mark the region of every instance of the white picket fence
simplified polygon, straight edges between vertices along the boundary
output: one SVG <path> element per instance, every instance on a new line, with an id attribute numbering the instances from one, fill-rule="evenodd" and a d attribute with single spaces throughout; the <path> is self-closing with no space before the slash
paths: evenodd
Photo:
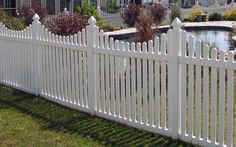
<path id="1" fill-rule="evenodd" d="M 115 41 L 103 33 L 96 25 L 96 21 L 92 16 L 89 20 L 89 25 L 81 32 L 72 36 L 60 36 L 52 34 L 40 24 L 39 17 L 35 15 L 33 24 L 22 31 L 16 31 L 8 30 L 1 22 L 0 27 L 0 82 L 20 90 L 38 95 L 62 105 L 134 127 L 196 144 L 203 146 L 226 146 L 231 147 L 235 145 L 233 130 L 235 115 L 234 108 L 234 72 L 236 69 L 236 65 L 233 52 L 220 52 L 220 55 L 215 48 L 210 53 L 208 45 L 203 45 L 198 39 L 195 43 L 193 36 L 188 38 L 186 32 L 180 29 L 181 25 L 180 19 L 175 19 L 172 25 L 174 30 L 169 30 L 167 34 L 162 34 L 160 38 L 156 37 L 154 41 L 150 41 L 147 43 L 139 44 Z"/>

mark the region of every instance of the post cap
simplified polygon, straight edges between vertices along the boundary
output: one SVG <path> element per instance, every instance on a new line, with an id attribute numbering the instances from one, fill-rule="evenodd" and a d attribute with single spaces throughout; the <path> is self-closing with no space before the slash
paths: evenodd
<path id="1" fill-rule="evenodd" d="M 175 29 L 180 29 L 182 25 L 182 23 L 178 17 L 176 17 L 171 24 L 171 26 Z"/>
<path id="2" fill-rule="evenodd" d="M 39 15 L 36 13 L 33 18 L 34 21 L 39 21 L 40 19 Z"/>
<path id="3" fill-rule="evenodd" d="M 91 16 L 88 21 L 89 25 L 94 27 L 95 26 L 96 26 L 97 21 L 96 20 L 93 16 Z"/>

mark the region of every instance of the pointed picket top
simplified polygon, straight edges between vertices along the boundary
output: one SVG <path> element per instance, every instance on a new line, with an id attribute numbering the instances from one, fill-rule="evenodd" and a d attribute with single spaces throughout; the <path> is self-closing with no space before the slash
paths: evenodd
<path id="1" fill-rule="evenodd" d="M 41 19 L 40 18 L 38 14 L 36 13 L 33 18 L 34 21 L 37 22 Z"/>
<path id="2" fill-rule="evenodd" d="M 233 6 L 234 8 L 235 4 L 234 0 L 232 0 L 233 1 L 229 4 L 232 8 Z"/>
<path id="3" fill-rule="evenodd" d="M 175 29 L 180 29 L 182 25 L 182 23 L 178 17 L 176 17 L 171 24 L 171 26 Z"/>
<path id="4" fill-rule="evenodd" d="M 90 26 L 95 27 L 97 22 L 95 18 L 92 16 L 91 16 L 88 21 L 89 25 Z"/>
<path id="5" fill-rule="evenodd" d="M 210 6 L 208 7 L 211 8 L 217 8 L 221 6 L 218 2 L 217 0 L 214 0 L 214 3 Z"/>

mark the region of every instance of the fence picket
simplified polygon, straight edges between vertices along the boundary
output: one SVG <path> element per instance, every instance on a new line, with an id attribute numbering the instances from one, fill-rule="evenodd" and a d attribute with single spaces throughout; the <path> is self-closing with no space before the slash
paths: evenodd
<path id="1" fill-rule="evenodd" d="M 212 104 L 211 108 L 212 110 L 211 115 L 212 113 L 211 122 L 211 141 L 212 143 L 216 142 L 216 130 L 217 126 L 216 128 L 217 123 L 216 125 L 217 117 L 217 69 L 215 68 L 211 68 L 211 96 Z M 211 59 L 216 61 L 217 59 L 217 51 L 214 47 L 211 52 Z"/>
<path id="2" fill-rule="evenodd" d="M 228 70 L 227 73 L 227 78 L 228 76 L 227 83 L 227 90 L 228 88 L 227 95 L 227 137 L 226 135 L 227 141 L 227 146 L 229 147 L 233 146 L 233 123 L 234 125 L 233 118 L 234 118 L 233 115 L 233 107 L 234 101 L 233 103 L 234 97 L 234 74 L 233 70 Z M 234 54 L 231 52 L 229 52 L 228 57 L 228 62 L 231 62 L 231 64 L 234 60 Z"/>
<path id="3" fill-rule="evenodd" d="M 147 69 L 148 71 L 147 66 L 147 61 L 148 60 L 144 59 L 142 61 L 143 67 L 142 65 L 142 70 L 143 80 L 142 78 L 143 84 L 143 122 L 146 126 L 148 123 L 148 105 L 147 90 Z M 143 53 L 147 54 L 147 44 L 145 41 L 142 45 Z"/>
<path id="4" fill-rule="evenodd" d="M 181 67 L 181 93 L 180 91 L 181 95 L 181 134 L 186 135 L 186 64 L 182 64 Z M 181 35 L 182 35 L 181 48 L 182 48 L 181 53 L 182 57 L 185 58 L 186 58 L 187 44 L 186 46 L 187 42 L 187 35 L 186 31 L 183 31 Z"/>
<path id="5" fill-rule="evenodd" d="M 202 94 L 201 85 L 202 81 L 201 70 L 201 66 L 198 66 L 197 64 L 196 69 L 196 95 L 195 100 L 196 98 L 195 105 L 196 105 L 195 112 L 195 116 L 196 132 L 196 138 L 199 139 L 200 139 L 201 135 L 201 102 L 202 96 L 201 92 Z M 201 59 L 202 48 L 202 44 L 200 40 L 197 40 L 196 45 L 196 57 L 197 59 Z"/>
<path id="6" fill-rule="evenodd" d="M 161 99 L 160 94 L 160 65 L 159 61 L 155 60 L 154 66 L 155 74 L 155 112 L 156 110 L 155 115 L 155 125 L 158 130 L 160 127 L 160 97 Z M 154 53 L 159 55 L 160 54 L 159 49 L 160 49 L 159 42 L 160 42 L 159 37 L 157 37 L 155 38 L 154 47 Z"/>
<path id="7" fill-rule="evenodd" d="M 106 80 L 105 89 L 106 94 L 104 95 L 106 95 L 105 101 L 106 105 L 105 103 L 106 107 L 105 105 L 106 113 L 109 114 L 110 114 L 110 65 L 109 60 L 110 56 L 108 54 L 106 55 L 105 56 L 105 75 L 106 79 L 104 80 Z M 109 45 L 108 47 L 108 37 L 106 34 L 105 39 L 105 49 L 108 49 Z"/>
<path id="8" fill-rule="evenodd" d="M 116 91 L 115 89 L 116 93 L 116 106 L 115 104 L 116 112 L 116 116 L 119 117 L 120 117 L 120 74 L 119 70 L 120 72 L 119 65 L 119 57 L 117 56 L 115 56 L 115 71 L 116 79 L 115 77 L 116 81 Z M 119 50 L 119 43 L 116 39 L 115 44 L 115 49 L 116 51 Z"/>
<path id="9" fill-rule="evenodd" d="M 115 88 L 114 90 L 115 86 L 114 83 L 115 85 L 114 79 L 115 81 L 115 74 L 114 76 L 115 72 L 114 67 L 115 67 L 114 63 L 114 59 L 115 59 L 113 55 L 111 55 L 110 58 L 110 72 L 111 76 L 110 74 L 111 78 L 110 76 L 111 88 L 111 113 L 114 117 L 115 113 Z M 110 50 L 114 51 L 114 42 L 113 38 L 110 38 Z"/>
<path id="10" fill-rule="evenodd" d="M 225 126 L 224 128 L 225 114 L 225 70 L 223 69 L 219 69 L 219 89 L 222 89 L 219 92 L 219 104 L 220 102 L 219 111 L 219 136 L 218 141 L 219 139 L 219 145 L 222 146 L 223 146 L 224 142 L 224 132 Z M 221 62 L 224 62 L 225 60 L 225 53 L 223 52 L 221 52 L 219 58 Z"/>
<path id="11" fill-rule="evenodd" d="M 121 108 L 120 106 L 121 112 L 120 110 L 121 114 L 120 112 L 122 118 L 125 119 L 125 74 L 124 76 L 125 72 L 125 61 L 124 57 L 120 56 L 120 62 L 119 62 L 121 70 L 120 68 L 120 81 L 121 85 L 120 86 L 121 96 L 120 94 L 121 98 L 120 104 Z M 125 46 L 124 47 L 124 42 L 120 42 L 119 47 L 120 51 L 125 52 L 124 48 Z"/>
<path id="12" fill-rule="evenodd" d="M 127 120 L 131 120 L 131 106 L 130 102 L 131 98 L 130 91 L 130 85 L 131 87 L 130 82 L 130 58 L 128 57 L 129 58 L 125 58 L 125 80 L 126 96 L 126 102 L 125 100 L 126 106 L 126 116 Z M 130 52 L 130 45 L 129 43 L 125 43 L 125 50 L 126 52 Z"/>
<path id="13" fill-rule="evenodd" d="M 204 141 L 208 141 L 208 132 L 209 122 L 208 124 L 209 120 L 209 113 L 208 115 L 209 111 L 209 67 L 204 66 L 203 69 L 203 82 L 204 80 L 203 85 L 203 113 L 204 111 L 203 116 L 203 139 Z M 207 62 L 209 59 L 209 47 L 208 45 L 204 45 L 203 50 L 203 57 Z"/>
<path id="14" fill-rule="evenodd" d="M 58 99 L 57 91 L 57 87 L 56 78 L 57 77 L 56 70 L 56 47 L 52 47 L 52 76 L 53 84 L 53 88 L 54 94 L 53 92 L 54 98 Z M 53 40 L 53 45 L 56 41 L 56 37 L 53 33 L 52 38 L 53 38 L 52 42 Z"/>
<path id="15" fill-rule="evenodd" d="M 194 101 L 194 66 L 189 64 L 188 67 L 188 81 L 189 79 L 188 88 L 188 115 L 189 113 L 188 118 L 188 136 L 192 138 L 193 134 L 193 114 L 194 110 L 193 112 L 194 107 L 193 109 Z M 194 40 L 193 36 L 190 36 L 189 39 L 189 53 L 188 57 L 190 58 L 194 58 L 194 52 L 195 48 L 194 47 Z"/>
<path id="16" fill-rule="evenodd" d="M 143 119 L 142 114 L 143 114 L 142 111 L 142 104 L 141 93 L 142 95 L 141 89 L 142 91 L 141 84 L 141 59 L 139 58 L 137 58 L 137 100 L 138 108 L 137 106 L 138 112 L 138 122 L 141 124 L 143 122 L 142 117 Z M 140 53 L 141 53 L 141 43 L 138 43 L 137 46 L 137 52 Z"/>
<path id="17" fill-rule="evenodd" d="M 148 79 L 149 87 L 148 85 L 149 92 L 148 90 L 149 96 L 149 105 L 148 103 L 149 107 L 149 115 L 148 115 L 150 122 L 149 121 L 150 126 L 154 126 L 154 104 L 153 87 L 154 89 L 153 84 L 153 79 L 154 81 L 153 74 L 153 60 L 148 60 Z M 148 44 L 148 49 L 150 54 L 154 53 L 153 52 L 153 41 L 149 41 Z"/>
<path id="18" fill-rule="evenodd" d="M 166 97 L 167 99 L 166 94 L 166 67 L 167 69 L 165 61 L 161 61 L 161 107 L 162 105 L 161 112 L 161 126 L 164 131 L 166 128 Z M 167 38 L 165 34 L 162 34 L 161 37 L 161 55 L 166 55 Z"/>

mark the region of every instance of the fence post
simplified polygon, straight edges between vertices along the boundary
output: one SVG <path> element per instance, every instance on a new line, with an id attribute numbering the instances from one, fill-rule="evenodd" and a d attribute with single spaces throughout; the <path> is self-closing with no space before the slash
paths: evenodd
<path id="1" fill-rule="evenodd" d="M 34 22 L 33 20 L 32 27 L 32 31 L 33 47 L 34 58 L 35 60 L 33 61 L 34 65 L 34 87 L 33 87 L 35 91 L 35 95 L 38 95 L 39 94 L 41 85 L 40 72 L 41 71 L 40 68 L 40 51 L 38 47 L 37 42 L 39 39 L 39 31 L 41 24 L 39 20 L 40 20 L 40 16 L 39 18 L 38 14 L 35 14 L 33 18 Z"/>
<path id="2" fill-rule="evenodd" d="M 86 28 L 87 45 L 88 49 L 87 56 L 88 76 L 88 91 L 89 89 L 88 96 L 88 103 L 91 115 L 94 115 L 95 111 L 97 93 L 96 95 L 97 88 L 96 85 L 96 63 L 94 50 L 96 46 L 96 41 L 97 37 L 96 34 L 96 30 L 98 30 L 98 28 L 96 25 L 96 20 L 92 15 L 88 21 L 89 25 Z"/>
<path id="3" fill-rule="evenodd" d="M 181 105 L 181 99 L 180 95 L 181 87 L 180 81 L 181 83 L 181 74 L 180 65 L 178 59 L 181 55 L 181 31 L 182 22 L 177 18 L 175 18 L 171 25 L 173 28 L 174 29 L 170 31 L 170 40 L 168 41 L 171 44 L 169 50 L 170 48 L 170 55 L 172 59 L 172 60 L 170 63 L 169 73 L 170 83 L 169 81 L 170 86 L 170 90 L 171 112 L 171 124 L 172 134 L 172 138 L 177 139 L 180 132 L 181 117 L 181 113 L 180 109 Z"/>

